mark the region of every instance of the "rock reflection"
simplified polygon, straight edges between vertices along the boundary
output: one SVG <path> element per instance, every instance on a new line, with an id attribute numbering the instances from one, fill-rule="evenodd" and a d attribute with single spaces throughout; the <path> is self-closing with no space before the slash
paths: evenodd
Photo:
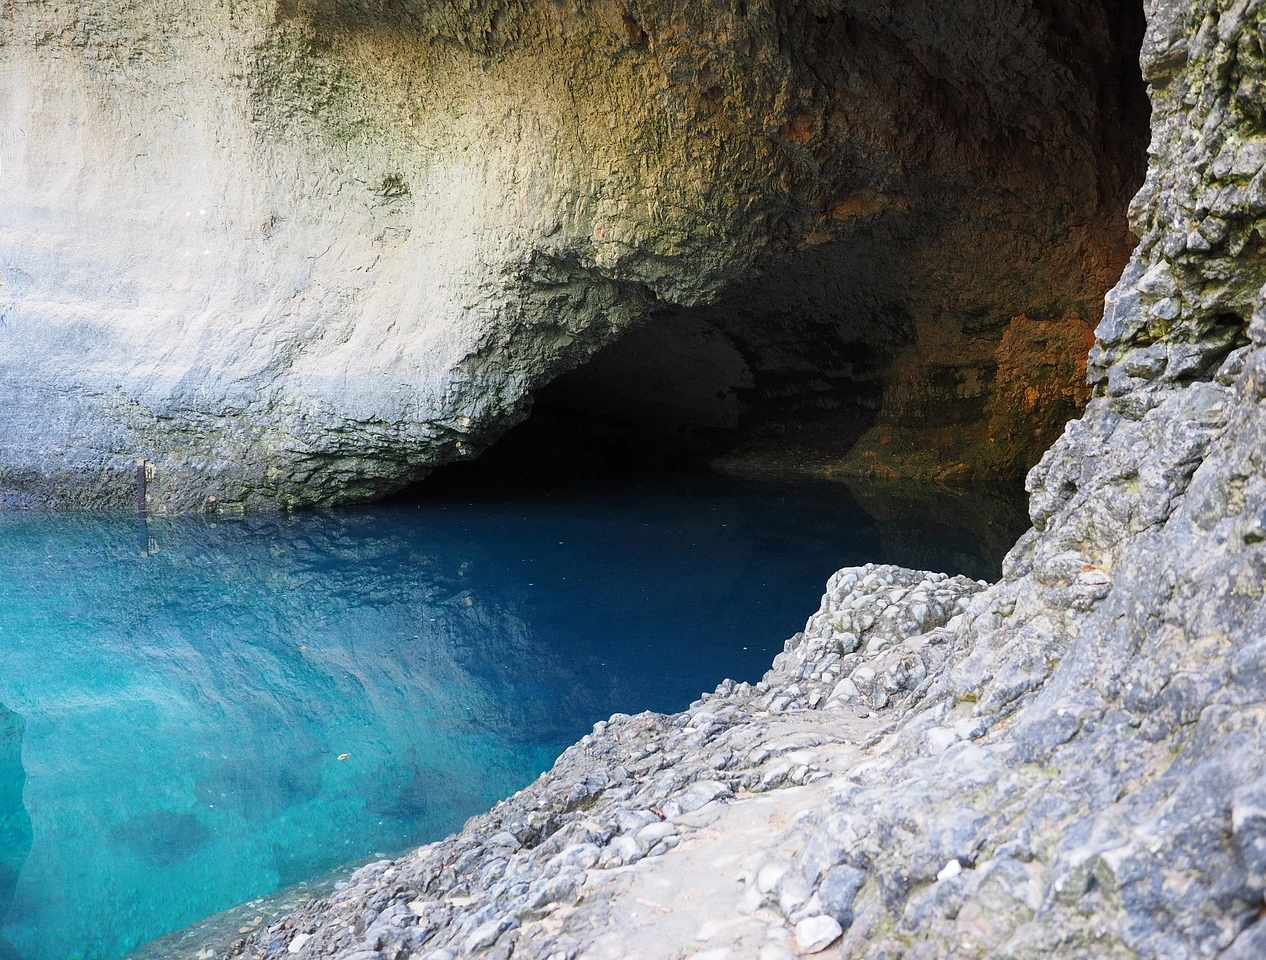
<path id="1" fill-rule="evenodd" d="M 996 580 L 1001 574 L 1002 559 L 1030 524 L 1027 511 L 1027 495 L 1020 485 L 976 484 L 969 488 L 942 485 L 849 480 L 849 489 L 873 522 L 881 553 L 891 562 L 907 567 L 964 574 L 977 579 Z"/>
<path id="2" fill-rule="evenodd" d="M 24 722 L 20 716 L 0 703 L 0 927 L 6 922 L 11 910 L 18 881 L 31 846 L 32 836 L 30 819 L 24 804 L 23 795 L 26 776 L 22 760 L 22 749 Z M 0 960 L 16 960 L 20 956 L 4 937 L 0 934 Z"/>
<path id="3" fill-rule="evenodd" d="M 462 574 L 464 558 L 425 538 L 410 540 L 382 518 L 313 516 L 209 522 L 198 519 L 150 520 L 138 551 L 135 520 L 124 518 L 4 518 L 0 593 L 5 661 L 0 694 L 27 718 L 31 822 L 17 819 L 23 799 L 16 716 L 6 713 L 0 760 L 0 904 L 15 901 L 0 929 L 19 956 L 116 957 L 180 924 L 341 864 L 396 851 L 459 826 L 464 818 L 522 785 L 549 764 L 556 748 L 532 731 L 533 718 L 559 708 L 558 698 L 535 695 L 536 686 L 566 687 L 547 646 L 532 642 L 508 595 L 473 590 Z M 76 914 L 94 918 L 86 930 L 64 920 L 72 890 Z"/>
<path id="4" fill-rule="evenodd" d="M 613 711 L 678 710 L 726 676 L 755 681 L 817 603 L 825 579 L 837 566 L 887 559 L 875 524 L 840 487 L 770 489 L 727 483 L 701 489 L 677 485 L 479 503 L 443 502 L 231 519 L 0 515 L 0 699 L 12 709 L 0 727 L 0 869 L 0 933 L 22 957 L 69 956 L 109 960 L 201 917 L 343 865 L 391 854 L 447 833 L 546 769 L 560 750 Z"/>

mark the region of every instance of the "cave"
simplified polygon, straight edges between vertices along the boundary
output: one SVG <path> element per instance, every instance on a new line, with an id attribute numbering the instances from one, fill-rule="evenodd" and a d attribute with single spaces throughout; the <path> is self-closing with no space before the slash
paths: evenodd
<path id="1" fill-rule="evenodd" d="M 578 957 L 1220 957 L 1266 957 L 1266 407 L 1266 1 L 633 0 L 101 0 L 91 5 L 34 1 L 0 8 L 0 404 L 0 650 L 0 958 Z"/>
<path id="2" fill-rule="evenodd" d="M 0 504 L 127 508 L 136 502 L 135 461 L 154 467 L 145 494 L 150 511 L 273 509 L 377 500 L 505 440 L 480 470 L 492 470 L 516 448 L 542 461 L 578 446 L 599 473 L 663 464 L 709 464 L 728 472 L 955 481 L 1020 477 L 1088 399 L 1085 359 L 1108 290 L 1134 248 L 1125 208 L 1142 180 L 1150 114 L 1137 61 L 1143 26 L 1142 4 L 1100 0 L 1011 0 L 998 4 L 820 2 L 452 3 L 256 2 L 176 16 L 158 0 L 81 10 L 37 4 L 11 10 L 6 127 L 34 132 L 4 155 L 13 215 L 2 243 L 0 382 L 9 415 L 0 427 Z"/>
<path id="3" fill-rule="evenodd" d="M 711 469 L 740 476 L 845 478 L 852 482 L 1017 482 L 1089 399 L 1085 361 L 1106 293 L 1136 242 L 1126 226 L 1126 205 L 1143 180 L 1150 110 L 1136 59 L 1145 24 L 1140 3 L 1012 3 L 987 27 L 976 10 L 959 9 L 945 20 L 914 4 L 897 11 L 863 11 L 856 5 L 782 5 L 777 20 L 781 43 L 799 69 L 798 114 L 771 136 L 804 172 L 793 206 L 774 228 L 785 236 L 698 305 L 655 302 L 609 343 L 533 391 L 528 415 L 476 459 L 459 458 L 422 481 L 418 493 L 486 486 L 554 485 L 682 469 Z"/>

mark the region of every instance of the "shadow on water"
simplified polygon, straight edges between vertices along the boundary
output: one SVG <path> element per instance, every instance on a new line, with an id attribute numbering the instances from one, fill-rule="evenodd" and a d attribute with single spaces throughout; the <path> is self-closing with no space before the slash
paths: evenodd
<path id="1" fill-rule="evenodd" d="M 726 676 L 753 682 L 816 606 L 825 580 L 837 567 L 873 561 L 951 561 L 976 576 L 1001 559 L 991 540 L 973 554 L 971 529 L 895 510 L 887 516 L 836 484 L 779 487 L 715 478 L 676 479 L 565 492 L 444 498 L 336 511 L 223 519 L 0 515 L 1 700 L 14 712 L 0 713 L 0 907 L 0 935 L 26 960 L 55 956 L 111 960 L 166 932 L 348 863 L 389 855 L 445 834 L 536 776 L 597 720 L 616 712 L 677 711 Z M 930 510 L 962 520 L 970 511 L 936 502 Z"/>
<path id="2" fill-rule="evenodd" d="M 23 801 L 26 776 L 22 761 L 22 747 L 24 724 L 21 717 L 0 704 L 0 926 L 6 921 L 12 907 L 20 876 L 32 844 L 31 822 Z M 17 950 L 0 935 L 0 960 L 22 960 Z"/>
<path id="3" fill-rule="evenodd" d="M 172 867 L 186 860 L 209 842 L 210 832 L 193 813 L 178 813 L 168 810 L 158 810 L 132 817 L 113 826 L 109 834 L 111 842 L 132 855 L 156 867 Z"/>
<path id="4" fill-rule="evenodd" d="M 1021 486 L 978 484 L 969 488 L 929 484 L 881 483 L 850 479 L 848 489 L 873 524 L 881 555 L 891 562 L 908 567 L 965 574 L 969 577 L 991 581 L 999 578 L 1004 556 L 1029 526 L 1027 495 Z"/>

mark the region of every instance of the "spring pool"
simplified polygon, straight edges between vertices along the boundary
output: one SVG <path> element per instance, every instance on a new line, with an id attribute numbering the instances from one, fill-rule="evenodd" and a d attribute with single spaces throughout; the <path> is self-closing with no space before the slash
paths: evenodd
<path id="1" fill-rule="evenodd" d="M 725 677 L 757 681 L 786 637 L 802 626 L 833 569 L 870 560 L 905 561 L 891 536 L 840 487 L 763 488 L 711 480 L 678 481 L 529 497 L 442 501 L 230 519 L 0 514 L 0 959 L 111 960 L 207 915 L 344 865 L 397 853 L 440 836 L 531 780 L 595 722 L 617 711 L 679 710 Z M 999 558 L 960 535 L 948 555 L 987 567 Z"/>

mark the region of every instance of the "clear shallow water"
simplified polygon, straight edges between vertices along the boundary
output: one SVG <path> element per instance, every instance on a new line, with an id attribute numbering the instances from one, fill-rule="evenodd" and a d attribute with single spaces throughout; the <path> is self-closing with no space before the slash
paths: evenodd
<path id="1" fill-rule="evenodd" d="M 890 519 L 878 525 L 839 486 L 774 491 L 694 480 L 520 499 L 440 502 L 237 519 L 0 515 L 0 959 L 120 958 L 152 938 L 230 906 L 346 864 L 397 852 L 440 836 L 532 779 L 597 720 L 617 711 L 678 710 L 726 676 L 754 681 L 814 608 L 826 577 L 838 566 L 893 557 Z M 985 567 L 999 559 L 958 531 L 946 549 Z"/>

